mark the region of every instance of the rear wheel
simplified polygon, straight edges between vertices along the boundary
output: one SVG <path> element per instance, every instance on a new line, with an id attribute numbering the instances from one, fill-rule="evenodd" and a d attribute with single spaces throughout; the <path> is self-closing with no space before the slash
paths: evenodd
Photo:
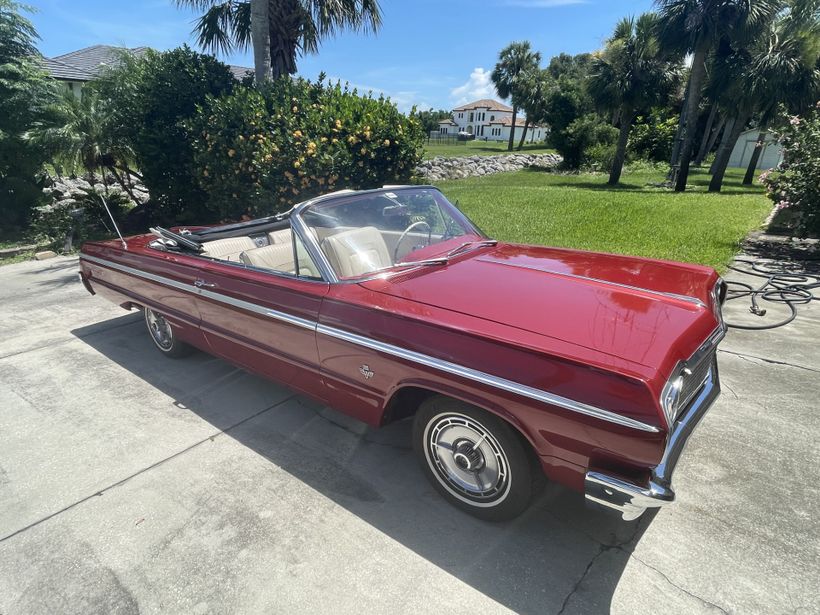
<path id="1" fill-rule="evenodd" d="M 435 488 L 453 505 L 481 519 L 493 521 L 509 520 L 521 514 L 529 505 L 533 492 L 533 469 L 524 446 L 512 427 L 492 414 L 465 403 L 447 397 L 438 396 L 427 399 L 415 415 L 413 441 L 422 469 Z"/>
<path id="2" fill-rule="evenodd" d="M 154 345 L 165 355 L 174 358 L 178 358 L 188 355 L 193 350 L 190 346 L 180 341 L 175 337 L 173 329 L 165 317 L 161 314 L 145 306 L 144 311 L 145 322 Z"/>

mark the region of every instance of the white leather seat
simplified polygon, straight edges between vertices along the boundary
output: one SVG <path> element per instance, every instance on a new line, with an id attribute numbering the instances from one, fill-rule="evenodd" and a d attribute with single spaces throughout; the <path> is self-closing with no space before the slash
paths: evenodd
<path id="1" fill-rule="evenodd" d="M 219 239 L 203 243 L 204 251 L 200 254 L 213 258 L 230 261 L 239 262 L 239 256 L 243 251 L 252 249 L 257 246 L 251 238 L 246 237 L 239 237 Z"/>
<path id="2" fill-rule="evenodd" d="M 376 270 L 391 266 L 392 262 L 388 249 L 380 232 L 374 227 L 364 227 L 358 229 L 354 229 L 329 236 L 322 241 L 322 247 L 332 266 L 340 277 L 349 277 L 361 275 Z"/>
<path id="3" fill-rule="evenodd" d="M 273 231 L 267 234 L 270 244 L 276 244 L 291 243 L 292 240 L 291 231 L 289 228 L 276 231 Z"/>
<path id="4" fill-rule="evenodd" d="M 291 243 L 279 243 L 245 251 L 240 254 L 240 261 L 251 266 L 294 274 L 296 270 L 293 254 L 293 248 Z M 299 265 L 299 276 L 320 277 L 310 261 L 301 258 Z"/>

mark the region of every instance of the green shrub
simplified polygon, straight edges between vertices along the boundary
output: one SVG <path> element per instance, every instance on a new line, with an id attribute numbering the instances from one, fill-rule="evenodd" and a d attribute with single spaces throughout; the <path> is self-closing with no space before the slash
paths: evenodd
<path id="1" fill-rule="evenodd" d="M 102 76 L 94 86 L 110 111 L 106 130 L 114 142 L 121 142 L 133 151 L 144 182 L 152 197 L 152 217 L 159 221 L 163 220 L 187 223 L 199 220 L 207 210 L 206 195 L 200 187 L 193 164 L 192 138 L 184 121 L 196 114 L 197 106 L 205 103 L 207 97 L 229 94 L 237 83 L 228 67 L 211 56 L 196 53 L 186 46 L 162 53 L 150 51 L 138 59 L 124 53 L 119 64 Z"/>
<path id="2" fill-rule="evenodd" d="M 563 157 L 565 166 L 574 169 L 594 163 L 590 156 L 593 149 L 600 156 L 604 156 L 607 147 L 614 146 L 618 137 L 618 130 L 614 127 L 600 119 L 596 114 L 587 114 L 573 121 L 568 127 L 559 152 Z M 612 154 L 614 158 L 614 149 Z"/>
<path id="3" fill-rule="evenodd" d="M 207 194 L 210 219 L 235 219 L 285 210 L 293 204 L 321 193 L 343 188 L 359 189 L 409 181 L 422 155 L 423 128 L 415 117 L 405 117 L 388 99 L 363 96 L 340 86 L 285 77 L 260 90 L 238 86 L 232 95 L 211 98 L 185 126 L 193 138 L 194 163 L 200 187 Z"/>
<path id="4" fill-rule="evenodd" d="M 628 146 L 628 157 L 633 160 L 637 159 L 658 162 L 668 162 L 671 156 L 678 125 L 678 116 L 670 115 L 668 110 L 654 110 L 647 116 L 638 116 L 631 130 Z"/>
<path id="5" fill-rule="evenodd" d="M 597 171 L 609 171 L 613 166 L 616 153 L 616 145 L 609 143 L 597 143 L 588 147 L 585 153 L 584 160 L 584 166 L 588 167 L 592 170 Z"/>
<path id="6" fill-rule="evenodd" d="M 767 188 L 767 194 L 777 205 L 779 210 L 788 209 L 796 233 L 803 236 L 809 235 L 820 236 L 820 102 L 817 107 L 801 117 L 787 117 L 784 127 L 775 134 L 783 147 L 784 157 L 783 161 L 775 170 L 763 172 L 760 178 Z"/>

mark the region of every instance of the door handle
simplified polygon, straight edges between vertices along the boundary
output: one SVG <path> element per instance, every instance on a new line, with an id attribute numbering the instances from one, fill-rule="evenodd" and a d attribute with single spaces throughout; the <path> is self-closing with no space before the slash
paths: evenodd
<path id="1" fill-rule="evenodd" d="M 209 283 L 201 279 L 196 279 L 194 282 L 194 286 L 195 286 L 199 288 L 213 288 L 217 285 L 213 283 Z"/>

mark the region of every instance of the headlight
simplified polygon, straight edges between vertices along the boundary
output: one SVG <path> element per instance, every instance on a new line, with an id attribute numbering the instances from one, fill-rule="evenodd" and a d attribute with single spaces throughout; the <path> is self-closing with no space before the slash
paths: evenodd
<path id="1" fill-rule="evenodd" d="M 664 387 L 661 396 L 661 404 L 667 422 L 667 426 L 671 429 L 677 414 L 683 383 L 683 375 L 677 366 L 673 375 Z"/>

